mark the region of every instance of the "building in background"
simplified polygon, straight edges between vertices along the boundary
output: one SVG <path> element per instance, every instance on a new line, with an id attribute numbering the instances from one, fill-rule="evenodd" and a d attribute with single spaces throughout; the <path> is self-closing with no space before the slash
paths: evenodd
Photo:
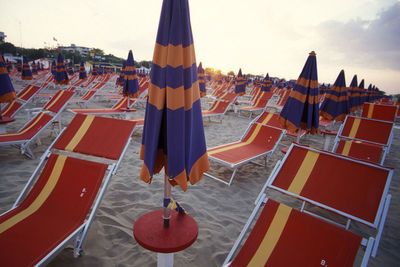
<path id="1" fill-rule="evenodd" d="M 89 56 L 90 50 L 89 48 L 80 46 L 76 46 L 75 44 L 71 44 L 71 46 L 59 46 L 59 47 L 61 50 L 74 52 L 76 51 L 80 53 L 81 55 L 81 56 L 85 57 Z"/>

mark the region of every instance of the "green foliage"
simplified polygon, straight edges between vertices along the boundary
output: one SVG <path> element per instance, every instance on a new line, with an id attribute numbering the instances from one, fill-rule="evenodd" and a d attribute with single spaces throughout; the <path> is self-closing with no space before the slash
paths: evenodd
<path id="1" fill-rule="evenodd" d="M 142 60 L 144 61 L 136 62 L 135 63 L 136 67 L 142 67 L 151 68 L 152 62 L 153 61 L 148 61 Z"/>
<path id="2" fill-rule="evenodd" d="M 17 48 L 11 43 L 6 42 L 1 44 L 0 45 L 0 54 L 9 53 L 15 55 L 16 55 L 17 51 Z"/>

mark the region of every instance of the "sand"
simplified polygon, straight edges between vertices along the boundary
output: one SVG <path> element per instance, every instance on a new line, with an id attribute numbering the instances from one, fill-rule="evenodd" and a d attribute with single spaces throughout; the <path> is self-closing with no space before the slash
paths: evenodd
<path id="1" fill-rule="evenodd" d="M 78 258 L 73 257 L 72 248 L 67 246 L 48 266 L 156 266 L 157 255 L 143 248 L 134 240 L 132 230 L 134 222 L 144 213 L 161 208 L 163 195 L 163 175 L 154 175 L 153 184 L 149 185 L 139 180 L 139 174 L 142 163 L 139 159 L 139 153 L 142 131 L 139 129 L 134 132 L 133 139 L 116 175 L 113 177 L 89 231 L 84 246 L 85 255 Z M 280 148 L 291 143 L 294 138 L 284 137 L 279 147 L 267 164 L 267 168 L 252 164 L 248 164 L 240 168 L 231 186 L 229 187 L 205 176 L 198 184 L 190 187 L 186 193 L 177 188 L 173 188 L 172 195 L 199 224 L 199 236 L 192 246 L 181 252 L 175 254 L 175 266 L 221 266 L 254 207 L 254 202 L 257 196 L 277 161 L 283 157 Z M 0 214 L 10 208 L 38 163 L 40 156 L 50 144 L 54 137 L 49 136 L 50 130 L 46 130 L 41 137 L 41 144 L 32 146 L 36 159 L 31 160 L 19 154 L 15 147 L 0 147 Z M 392 200 L 377 258 L 370 258 L 369 266 L 397 266 L 400 261 L 400 185 L 399 171 L 400 145 L 399 139 L 400 130 L 396 129 L 392 147 L 384 165 L 396 167 L 390 189 Z M 204 126 L 207 144 L 210 147 L 239 140 L 252 119 L 239 117 L 237 113 L 229 111 L 221 123 L 205 121 Z M 300 141 L 304 144 L 311 144 L 320 148 L 324 147 L 322 136 L 313 136 L 307 135 Z M 213 173 L 229 179 L 231 170 L 212 163 Z M 275 192 L 268 192 L 270 198 L 290 204 L 297 205 L 295 201 L 286 198 Z M 9 131 L 17 129 L 22 125 L 26 114 L 19 114 L 16 121 L 9 127 Z M 61 120 L 65 126 L 72 118 L 72 114 L 64 111 Z M 98 101 L 93 106 L 111 106 L 108 102 Z M 143 108 L 134 113 L 133 117 L 141 117 L 144 113 Z"/>

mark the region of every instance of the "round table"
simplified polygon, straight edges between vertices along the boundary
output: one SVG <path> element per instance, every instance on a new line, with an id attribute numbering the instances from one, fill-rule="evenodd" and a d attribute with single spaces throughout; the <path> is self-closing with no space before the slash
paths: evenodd
<path id="1" fill-rule="evenodd" d="M 181 214 L 172 209 L 171 214 L 171 218 L 169 227 L 164 227 L 163 217 L 163 209 L 149 212 L 143 215 L 134 223 L 133 230 L 134 237 L 141 246 L 151 251 L 158 253 L 158 266 L 173 266 L 173 253 L 183 250 L 190 246 L 197 238 L 198 232 L 198 227 L 197 223 L 193 218 L 193 217 L 187 214 Z"/>

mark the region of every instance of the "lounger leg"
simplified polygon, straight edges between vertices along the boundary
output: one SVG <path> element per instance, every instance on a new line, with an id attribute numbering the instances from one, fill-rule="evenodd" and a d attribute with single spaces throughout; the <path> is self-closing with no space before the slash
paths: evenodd
<path id="1" fill-rule="evenodd" d="M 233 172 L 230 180 L 228 184 L 230 186 L 235 176 L 238 169 L 239 168 L 235 168 Z"/>
<path id="2" fill-rule="evenodd" d="M 20 147 L 21 154 L 26 155 L 27 157 L 31 159 L 35 159 L 34 155 L 31 150 L 29 146 L 29 144 L 22 144 Z"/>
<path id="3" fill-rule="evenodd" d="M 369 259 L 371 255 L 371 251 L 374 244 L 375 243 L 373 238 L 371 236 L 368 241 L 367 247 L 366 247 L 365 251 L 361 265 L 361 267 L 367 267 Z"/>
<path id="4" fill-rule="evenodd" d="M 380 241 L 383 231 L 384 226 L 389 208 L 389 207 L 391 200 L 391 195 L 387 195 L 384 208 L 380 222 L 378 229 L 378 233 L 377 233 L 372 251 L 372 255 L 374 258 L 376 257 L 379 246 Z"/>
<path id="5" fill-rule="evenodd" d="M 223 183 L 229 186 L 230 186 L 232 182 L 235 175 L 236 175 L 237 169 L 238 168 L 235 168 L 229 182 L 227 182 L 221 179 L 206 172 L 203 174 L 215 180 Z"/>

